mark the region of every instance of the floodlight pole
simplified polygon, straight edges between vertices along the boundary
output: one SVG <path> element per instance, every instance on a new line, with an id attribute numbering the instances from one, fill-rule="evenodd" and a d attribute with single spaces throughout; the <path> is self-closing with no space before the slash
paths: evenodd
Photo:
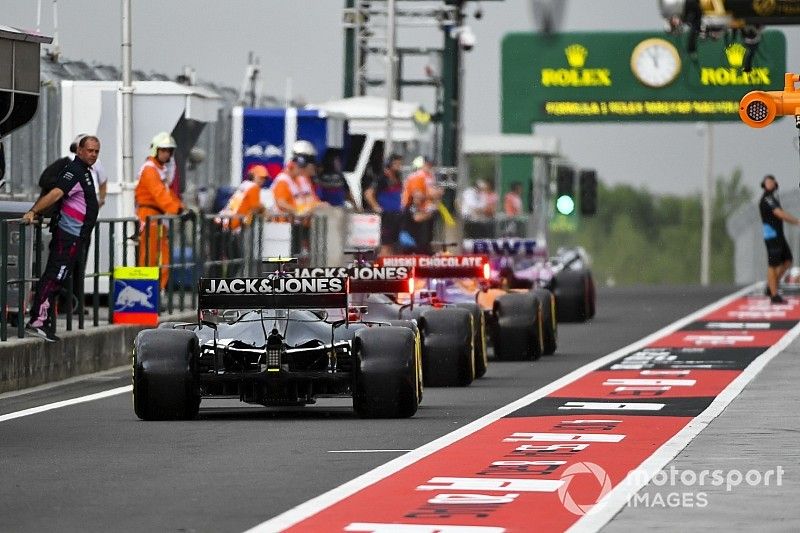
<path id="1" fill-rule="evenodd" d="M 132 81 L 132 34 L 131 11 L 131 0 L 122 0 L 122 85 L 121 89 L 122 105 L 122 165 L 123 191 L 130 188 L 134 180 L 133 172 L 132 107 L 133 86 Z"/>
<path id="2" fill-rule="evenodd" d="M 384 152 L 385 158 L 388 158 L 392 150 L 392 106 L 395 95 L 396 32 L 396 23 L 395 19 L 396 9 L 395 0 L 387 0 L 387 57 L 386 92 L 387 105 L 386 114 Z"/>
<path id="3" fill-rule="evenodd" d="M 700 281 L 702 286 L 708 286 L 710 279 L 710 258 L 711 238 L 712 210 L 713 180 L 713 128 L 710 122 L 704 123 L 705 145 L 704 180 L 702 196 L 702 221 L 701 244 L 701 264 Z"/>

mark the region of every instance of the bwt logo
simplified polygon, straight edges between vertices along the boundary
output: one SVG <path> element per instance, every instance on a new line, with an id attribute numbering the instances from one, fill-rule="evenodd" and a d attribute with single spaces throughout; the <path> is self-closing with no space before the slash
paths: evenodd
<path id="1" fill-rule="evenodd" d="M 537 245 L 537 241 L 533 239 L 524 239 L 511 238 L 507 239 L 486 239 L 464 240 L 464 250 L 476 254 L 486 254 L 502 256 L 535 256 L 543 251 L 543 247 Z"/>

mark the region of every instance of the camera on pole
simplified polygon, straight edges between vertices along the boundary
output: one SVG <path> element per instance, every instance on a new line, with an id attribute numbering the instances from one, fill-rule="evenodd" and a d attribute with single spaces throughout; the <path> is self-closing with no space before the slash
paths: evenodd
<path id="1" fill-rule="evenodd" d="M 597 211 L 597 190 L 598 186 L 597 177 L 597 172 L 593 169 L 585 169 L 580 171 L 579 176 L 580 198 L 580 211 L 582 215 L 587 216 L 595 215 Z"/>

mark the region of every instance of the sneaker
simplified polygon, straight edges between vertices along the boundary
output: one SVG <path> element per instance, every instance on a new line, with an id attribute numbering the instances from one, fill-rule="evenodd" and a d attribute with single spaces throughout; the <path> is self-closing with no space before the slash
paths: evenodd
<path id="1" fill-rule="evenodd" d="M 780 294 L 776 294 L 776 295 L 770 297 L 770 302 L 773 304 L 786 304 L 787 302 Z"/>
<path id="2" fill-rule="evenodd" d="M 25 325 L 25 330 L 29 333 L 33 335 L 41 338 L 48 342 L 56 342 L 60 340 L 54 333 L 48 331 L 42 327 L 33 326 L 33 325 L 29 323 Z"/>

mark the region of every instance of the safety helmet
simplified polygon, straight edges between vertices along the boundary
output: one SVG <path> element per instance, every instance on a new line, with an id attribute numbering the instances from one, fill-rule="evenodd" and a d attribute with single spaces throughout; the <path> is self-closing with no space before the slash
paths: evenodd
<path id="1" fill-rule="evenodd" d="M 154 136 L 151 142 L 151 150 L 150 155 L 155 157 L 159 148 L 165 148 L 176 149 L 176 143 L 173 137 L 167 132 L 161 132 Z"/>
<path id="2" fill-rule="evenodd" d="M 292 148 L 292 155 L 303 155 L 310 156 L 316 158 L 317 152 L 313 144 L 306 140 L 298 140 L 293 143 Z"/>
<path id="3" fill-rule="evenodd" d="M 300 168 L 304 167 L 311 163 L 316 163 L 317 152 L 313 144 L 305 140 L 298 140 L 292 144 L 292 159 Z"/>

